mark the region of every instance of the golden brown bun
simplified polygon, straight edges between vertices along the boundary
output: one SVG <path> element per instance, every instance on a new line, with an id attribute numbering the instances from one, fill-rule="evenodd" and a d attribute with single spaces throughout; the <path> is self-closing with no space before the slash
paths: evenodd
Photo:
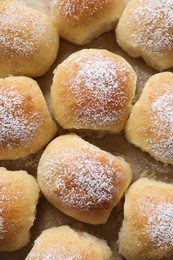
<path id="1" fill-rule="evenodd" d="M 123 10 L 124 4 L 124 0 L 87 0 L 89 1 L 83 0 L 53 0 L 51 3 L 51 15 L 54 19 L 57 25 L 58 31 L 61 37 L 73 43 L 81 45 L 88 43 L 95 38 L 96 38 L 103 33 L 115 28 L 118 20 Z"/>
<path id="2" fill-rule="evenodd" d="M 117 26 L 116 33 L 117 41 L 121 48 L 125 50 L 127 53 L 133 57 L 137 57 L 141 56 L 145 61 L 148 65 L 157 70 L 162 71 L 167 69 L 173 66 L 173 18 L 172 20 L 173 0 L 131 0 L 128 4 L 123 13 L 121 17 Z"/>
<path id="3" fill-rule="evenodd" d="M 11 75 L 23 75 L 32 77 L 36 77 L 41 75 L 45 73 L 50 67 L 56 58 L 59 46 L 59 37 L 57 33 L 56 27 L 53 21 L 50 17 L 46 15 L 19 3 L 11 1 L 0 1 L 0 36 L 1 34 L 0 43 L 0 77 L 5 77 Z"/>
<path id="4" fill-rule="evenodd" d="M 112 260 L 112 251 L 104 240 L 95 237 L 85 232 L 80 231 L 76 231 L 68 226 L 60 226 L 62 227 L 57 227 L 45 230 L 35 241 L 34 246 L 29 254 L 26 258 L 26 260 L 50 259 L 72 259 L 79 260 L 77 259 L 86 260 Z"/>
<path id="5" fill-rule="evenodd" d="M 9 77 L 4 79 L 0 79 L 0 160 L 4 160 L 21 158 L 38 151 L 50 141 L 56 133 L 57 129 L 50 115 L 45 101 L 42 93 L 36 81 L 29 78 L 20 76 L 21 77 Z"/>
<path id="6" fill-rule="evenodd" d="M 126 136 L 129 141 L 142 149 L 142 150 L 147 152 L 157 160 L 167 163 L 173 164 L 173 73 L 169 72 L 164 72 L 155 75 L 150 78 L 147 82 L 140 98 L 134 106 L 132 112 L 128 121 L 127 122 L 125 129 Z"/>
<path id="7" fill-rule="evenodd" d="M 34 222 L 35 217 L 36 205 L 38 201 L 39 197 L 39 188 L 37 183 L 35 179 L 24 171 L 9 171 L 4 168 L 0 168 L 0 251 L 14 251 L 23 247 L 29 242 L 30 238 L 30 229 Z"/>
<path id="8" fill-rule="evenodd" d="M 131 103 L 135 93 L 136 83 L 136 74 L 131 66 L 123 58 L 105 50 L 93 49 L 84 49 L 71 55 L 61 64 L 57 68 L 54 73 L 53 83 L 51 91 L 51 97 L 53 113 L 58 123 L 65 129 L 84 129 L 106 131 L 117 133 L 123 129 L 126 121 L 131 110 Z"/>
<path id="9" fill-rule="evenodd" d="M 173 259 L 173 185 L 157 181 L 151 180 L 146 178 L 140 179 L 136 182 L 132 184 L 127 193 L 125 198 L 124 213 L 124 218 L 122 228 L 120 233 L 119 242 L 119 248 L 120 254 L 124 256 L 128 260 L 155 260 L 160 259 L 169 260 Z"/>
<path id="10" fill-rule="evenodd" d="M 75 134 L 68 134 L 54 139 L 46 148 L 40 160 L 38 167 L 38 182 L 44 195 L 53 205 L 66 214 L 83 222 L 94 224 L 106 223 L 112 209 L 117 205 L 131 181 L 132 175 L 130 165 L 125 162 L 121 157 L 116 157 L 100 149 L 85 141 Z"/>

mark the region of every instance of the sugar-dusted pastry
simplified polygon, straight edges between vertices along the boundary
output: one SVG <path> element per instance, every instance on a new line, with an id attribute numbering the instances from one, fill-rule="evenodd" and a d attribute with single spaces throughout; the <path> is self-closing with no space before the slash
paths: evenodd
<path id="1" fill-rule="evenodd" d="M 135 93 L 136 85 L 136 74 L 130 64 L 121 57 L 106 50 L 92 49 L 84 49 L 71 55 L 62 63 L 57 67 L 54 73 L 53 84 L 51 90 L 51 97 L 53 113 L 56 120 L 63 128 L 68 129 L 98 130 L 104 132 L 118 133 L 123 129 L 127 119 L 131 110 L 131 104 Z"/>
<path id="2" fill-rule="evenodd" d="M 116 35 L 117 41 L 121 48 L 125 50 L 127 53 L 133 57 L 142 57 L 148 65 L 152 67 L 157 70 L 162 71 L 167 69 L 173 66 L 173 0 L 130 0 L 120 19 L 116 31 Z"/>
<path id="3" fill-rule="evenodd" d="M 112 252 L 110 248 L 107 244 L 105 240 L 96 237 L 87 233 L 88 232 L 77 231 L 67 226 L 61 226 L 59 227 L 55 227 L 50 229 L 44 230 L 41 234 L 36 240 L 33 247 L 30 252 L 26 259 L 27 260 L 50 259 L 72 259 L 79 260 L 77 259 L 86 260 L 112 260 Z"/>
<path id="4" fill-rule="evenodd" d="M 51 3 L 51 15 L 54 19 L 57 25 L 58 31 L 61 37 L 73 43 L 81 45 L 84 44 L 89 43 L 92 39 L 96 38 L 103 33 L 115 28 L 118 20 L 122 13 L 124 5 L 124 0 L 87 0 L 89 1 L 83 0 L 53 0 Z"/>
<path id="5" fill-rule="evenodd" d="M 43 153 L 38 166 L 38 182 L 44 196 L 57 208 L 66 214 L 81 221 L 92 224 L 100 224 L 106 222 L 112 209 L 117 205 L 131 181 L 132 175 L 130 166 L 123 158 L 114 156 L 85 141 L 75 134 L 67 134 L 54 139 L 47 147 Z"/>
<path id="6" fill-rule="evenodd" d="M 36 152 L 44 146 L 53 138 L 56 133 L 57 129 L 55 124 L 52 119 L 48 110 L 45 100 L 41 91 L 36 81 L 30 78 L 26 77 L 19 76 L 17 77 L 11 77 L 0 79 L 0 160 L 4 160 L 21 158 Z"/>
<path id="7" fill-rule="evenodd" d="M 57 32 L 56 27 L 52 19 L 48 16 L 44 14 L 26 6 L 21 4 L 16 1 L 0 1 L 0 77 L 5 77 L 11 75 L 17 75 L 35 77 L 43 75 L 50 67 L 56 58 L 59 46 L 59 36 Z"/>
<path id="8" fill-rule="evenodd" d="M 14 251 L 23 247 L 29 242 L 30 238 L 30 229 L 34 222 L 36 210 L 36 205 L 38 201 L 39 197 L 39 188 L 37 183 L 35 179 L 25 171 L 9 171 L 1 167 L 0 170 L 0 251 Z"/>
<path id="9" fill-rule="evenodd" d="M 128 260 L 169 260 L 173 259 L 173 185 L 165 183 L 159 181 L 151 180 L 144 178 L 145 179 L 140 179 L 133 184 L 131 186 L 126 194 L 125 198 L 124 213 L 124 218 L 122 226 L 119 237 L 119 250 L 120 254 L 124 256 Z"/>
<path id="10" fill-rule="evenodd" d="M 173 164 L 173 73 L 169 72 L 165 72 L 156 74 L 149 79 L 146 84 L 141 96 L 134 106 L 131 114 L 127 122 L 125 129 L 126 136 L 129 142 L 134 144 L 142 149 L 142 150 L 147 152 L 157 160 L 167 163 Z"/>

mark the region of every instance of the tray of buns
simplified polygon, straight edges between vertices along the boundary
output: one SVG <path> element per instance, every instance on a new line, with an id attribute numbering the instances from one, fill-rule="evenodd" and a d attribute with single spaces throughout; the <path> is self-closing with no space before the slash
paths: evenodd
<path id="1" fill-rule="evenodd" d="M 173 0 L 104 0 L 100 1 L 70 0 L 29 0 L 19 1 L 1 0 L 0 5 L 0 219 L 0 259 L 5 260 L 114 260 L 173 259 L 173 68 Z"/>

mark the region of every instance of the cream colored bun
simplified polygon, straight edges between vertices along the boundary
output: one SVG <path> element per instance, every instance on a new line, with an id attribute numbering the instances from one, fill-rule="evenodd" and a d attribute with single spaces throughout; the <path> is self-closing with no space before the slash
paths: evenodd
<path id="1" fill-rule="evenodd" d="M 131 0 L 128 4 L 123 13 L 121 17 L 117 26 L 116 33 L 117 41 L 121 48 L 124 49 L 127 53 L 133 57 L 142 57 L 148 65 L 157 70 L 162 71 L 167 69 L 173 66 L 173 17 L 173 0 Z"/>
<path id="2" fill-rule="evenodd" d="M 37 183 L 35 179 L 24 171 L 9 171 L 4 168 L 0 167 L 0 251 L 14 251 L 19 249 L 25 246 L 29 242 L 30 238 L 30 229 L 34 222 L 36 210 L 36 205 L 38 201 L 39 197 L 39 188 Z"/>
<path id="3" fill-rule="evenodd" d="M 33 77 L 41 76 L 48 70 L 56 58 L 59 46 L 59 37 L 57 32 L 56 27 L 53 21 L 50 17 L 46 15 L 19 3 L 11 1 L 0 1 L 0 77 L 5 77 L 11 75 L 22 75 Z"/>
<path id="4" fill-rule="evenodd" d="M 114 133 L 118 133 L 123 129 L 127 119 L 131 110 L 131 104 L 135 93 L 136 85 L 136 74 L 131 66 L 123 58 L 105 50 L 93 49 L 84 49 L 71 55 L 61 64 L 57 68 L 54 73 L 53 84 L 51 90 L 51 97 L 53 113 L 58 123 L 65 129 L 78 129 L 108 131 Z"/>
<path id="5" fill-rule="evenodd" d="M 142 150 L 147 152 L 156 159 L 164 163 L 168 163 L 173 164 L 173 73 L 169 72 L 164 72 L 155 75 L 150 78 L 147 82 L 140 98 L 134 106 L 132 112 L 128 121 L 127 122 L 125 129 L 126 136 L 129 142 L 130 142 L 141 148 Z"/>
<path id="6" fill-rule="evenodd" d="M 119 250 L 120 254 L 124 256 L 128 260 L 161 260 L 159 259 L 169 260 L 173 259 L 173 185 L 164 183 L 159 181 L 150 180 L 146 178 L 140 179 L 132 185 L 126 194 L 125 200 L 124 211 L 124 218 L 122 227 L 120 232 L 119 241 Z"/>
<path id="7" fill-rule="evenodd" d="M 45 101 L 42 93 L 36 81 L 26 77 L 18 76 L 20 77 L 9 77 L 4 79 L 0 79 L 0 160 L 4 160 L 21 158 L 36 152 L 44 146 L 53 138 L 56 133 L 57 129 L 50 115 Z"/>
<path id="8" fill-rule="evenodd" d="M 80 231 L 76 231 L 68 226 L 60 226 L 62 227 L 57 227 L 45 230 L 36 240 L 32 249 L 29 254 L 26 258 L 26 260 L 51 259 L 60 259 L 65 260 L 63 259 L 88 260 L 112 260 L 112 252 L 110 248 L 107 244 L 106 241 L 95 237 L 85 232 Z"/>
<path id="9" fill-rule="evenodd" d="M 88 43 L 103 33 L 115 28 L 118 20 L 122 13 L 124 6 L 124 0 L 87 0 L 89 1 L 83 0 L 53 0 L 51 3 L 51 15 L 54 19 L 57 25 L 58 31 L 61 37 L 73 43 L 81 45 Z"/>
<path id="10" fill-rule="evenodd" d="M 106 222 L 112 209 L 117 205 L 131 181 L 132 175 L 130 165 L 124 161 L 121 157 L 116 157 L 107 152 L 106 152 L 87 142 L 75 134 L 68 134 L 54 139 L 46 148 L 40 160 L 38 167 L 38 182 L 44 196 L 57 208 L 66 214 L 81 221 L 92 224 L 100 224 Z"/>

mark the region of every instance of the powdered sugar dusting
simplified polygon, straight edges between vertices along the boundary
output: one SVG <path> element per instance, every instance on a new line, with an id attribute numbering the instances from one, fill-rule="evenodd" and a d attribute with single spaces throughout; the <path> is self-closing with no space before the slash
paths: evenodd
<path id="1" fill-rule="evenodd" d="M 92 257 L 91 250 L 87 250 L 82 252 L 80 247 L 76 247 L 76 243 L 72 241 L 66 246 L 63 244 L 63 240 L 62 242 L 57 242 L 52 245 L 50 245 L 45 248 L 45 244 L 38 242 L 36 244 L 35 249 L 37 249 L 29 254 L 29 259 L 33 259 L 52 260 L 77 260 L 75 259 L 81 260 L 86 258 L 84 257 Z"/>
<path id="2" fill-rule="evenodd" d="M 73 123 L 75 128 L 91 128 L 96 129 L 99 127 L 103 127 L 112 126 L 119 123 L 127 113 L 129 109 L 133 94 L 131 73 L 121 63 L 103 55 L 100 51 L 94 50 L 84 51 L 75 57 L 73 56 L 67 59 L 63 66 L 67 67 L 70 60 L 73 65 L 68 67 L 68 77 L 63 83 L 67 93 L 69 93 L 69 97 L 73 102 L 71 109 L 75 119 Z M 66 99 L 67 97 L 62 96 L 61 99 Z M 76 68 L 76 73 L 74 73 L 74 68 Z"/>
<path id="3" fill-rule="evenodd" d="M 56 9 L 56 12 L 62 15 L 66 20 L 67 21 L 73 23 L 73 22 L 77 22 L 77 23 L 81 20 L 85 21 L 85 19 L 89 19 L 90 18 L 94 15 L 98 13 L 100 11 L 105 9 L 105 7 L 111 4 L 111 1 L 109 0 L 102 0 L 101 2 L 97 0 L 92 0 L 88 1 L 82 0 L 63 0 L 65 1 L 57 0 L 53 0 L 51 6 L 51 7 Z"/>
<path id="4" fill-rule="evenodd" d="M 132 13 L 129 20 L 129 25 L 132 31 L 132 36 L 135 42 L 135 46 L 138 47 L 152 55 L 166 57 L 173 49 L 173 0 L 139 0 Z"/>
<path id="5" fill-rule="evenodd" d="M 41 170 L 40 174 L 43 182 L 45 183 L 48 196 L 54 197 L 62 204 L 67 207 L 73 207 L 79 210 L 91 210 L 96 206 L 100 206 L 105 205 L 105 202 L 109 204 L 114 197 L 118 192 L 120 186 L 125 176 L 119 169 L 116 164 L 112 159 L 104 159 L 98 153 L 95 149 L 88 146 L 77 150 L 73 148 L 62 150 L 57 153 L 55 159 L 52 153 L 49 158 L 47 155 L 44 159 L 44 162 L 40 170 Z"/>
<path id="6" fill-rule="evenodd" d="M 17 231 L 12 229 L 14 228 L 15 230 L 16 221 L 19 221 L 11 218 L 10 217 L 14 212 L 14 208 L 16 212 L 16 208 L 15 204 L 21 199 L 23 195 L 21 191 L 17 190 L 15 184 L 13 183 L 13 179 L 11 182 L 8 178 L 7 174 L 1 174 L 0 177 L 0 240 L 2 240 L 5 238 L 7 231 L 8 233 L 7 228 L 11 230 L 11 232 L 12 236 L 14 231 L 15 232 Z M 10 187 L 10 192 L 9 190 Z"/>
<path id="7" fill-rule="evenodd" d="M 173 194 L 170 187 L 166 188 L 166 183 L 164 189 L 159 189 L 159 186 L 152 185 L 150 181 L 144 184 L 144 187 L 142 191 L 143 196 L 140 196 L 138 191 L 138 198 L 134 196 L 134 207 L 131 206 L 132 218 L 135 218 L 135 214 L 136 216 L 137 222 L 140 226 L 140 231 L 136 230 L 136 241 L 140 247 L 147 248 L 148 255 L 150 254 L 150 250 L 157 254 L 158 248 L 162 254 L 160 259 L 164 259 L 164 255 L 168 257 L 170 252 L 172 252 L 173 246 L 173 203 L 171 200 Z M 140 245 L 141 241 L 146 241 L 141 243 L 144 245 Z M 136 209 L 133 211 L 134 208 Z"/>
<path id="8" fill-rule="evenodd" d="M 167 160 L 172 161 L 173 159 L 173 94 L 166 93 L 162 95 L 157 97 L 153 103 L 151 108 L 149 111 L 149 113 L 152 119 L 152 130 L 157 140 L 154 139 L 154 140 L 147 138 L 146 141 L 148 143 L 148 147 L 147 148 L 151 151 L 158 157 Z"/>
<path id="9" fill-rule="evenodd" d="M 18 147 L 22 145 L 26 145 L 30 141 L 31 141 L 38 128 L 39 128 L 44 119 L 38 111 L 32 111 L 33 102 L 31 98 L 29 97 L 27 93 L 19 93 L 15 85 L 10 86 L 1 85 L 0 98 L 0 144 L 1 150 L 10 150 L 14 148 L 14 147 Z"/>
<path id="10" fill-rule="evenodd" d="M 92 260 L 93 252 L 93 250 L 90 250 L 88 247 L 88 250 L 82 250 L 81 247 L 76 247 L 76 241 L 74 241 L 69 239 L 67 246 L 63 243 L 63 240 L 58 242 L 54 242 L 53 246 L 52 244 L 48 245 L 45 249 L 45 243 L 40 241 L 36 241 L 35 246 L 28 256 L 30 260 L 31 259 L 35 259 L 52 260 L 76 260 L 76 259 L 80 260 L 85 259 L 89 259 L 90 256 Z"/>
<path id="11" fill-rule="evenodd" d="M 34 53 L 39 46 L 39 38 L 46 39 L 44 44 L 48 44 L 46 45 L 49 46 L 49 40 L 46 36 L 46 30 L 47 24 L 46 20 L 42 15 L 38 20 L 38 15 L 34 14 L 34 11 L 31 16 L 31 11 L 27 7 L 23 7 L 17 3 L 9 3 L 5 6 L 6 3 L 0 3 L 0 9 L 1 13 L 0 18 L 0 51 L 1 57 L 10 58 L 20 57 L 24 58 L 29 57 Z"/>
<path id="12" fill-rule="evenodd" d="M 148 219 L 146 227 L 146 231 L 150 238 L 150 241 L 157 247 L 162 248 L 165 250 L 169 250 L 171 245 L 172 248 L 173 246 L 173 204 L 168 202 L 169 203 L 162 203 L 158 205 L 154 208 L 154 213 L 149 216 L 148 215 Z"/>

